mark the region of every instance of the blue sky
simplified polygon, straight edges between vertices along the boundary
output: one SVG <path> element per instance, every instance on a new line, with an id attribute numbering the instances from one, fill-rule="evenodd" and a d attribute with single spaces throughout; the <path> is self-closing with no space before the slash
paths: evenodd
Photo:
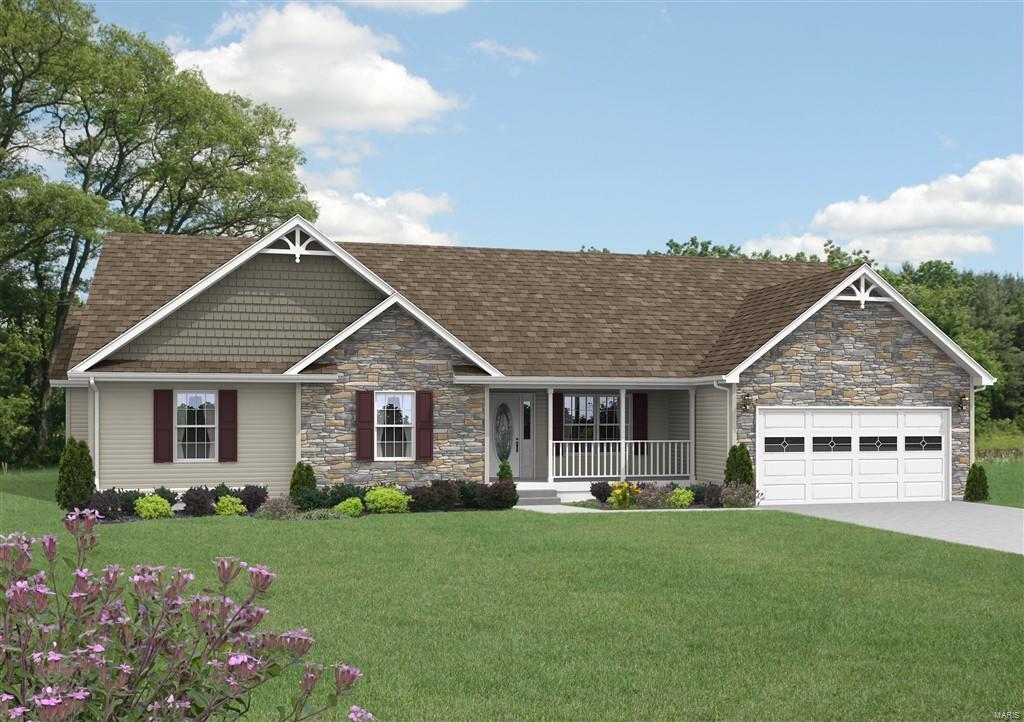
<path id="1" fill-rule="evenodd" d="M 100 17 L 167 42 L 182 66 L 199 66 L 216 89 L 234 90 L 281 107 L 300 125 L 298 137 L 309 158 L 303 177 L 322 210 L 320 227 L 338 239 L 571 249 L 584 244 L 638 253 L 690 235 L 757 248 L 818 250 L 824 237 L 871 250 L 888 263 L 944 256 L 972 269 L 1022 273 L 1024 201 L 1024 60 L 1022 3 L 701 4 L 643 3 L 393 3 L 365 0 L 350 4 L 109 2 L 96 5 Z"/>

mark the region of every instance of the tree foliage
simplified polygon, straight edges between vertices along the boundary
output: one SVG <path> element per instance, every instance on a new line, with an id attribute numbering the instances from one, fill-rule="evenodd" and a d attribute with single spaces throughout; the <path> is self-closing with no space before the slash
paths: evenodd
<path id="1" fill-rule="evenodd" d="M 57 484 L 55 490 L 57 504 L 66 511 L 85 507 L 96 492 L 95 485 L 95 471 L 90 451 L 86 442 L 72 437 L 68 439 L 60 459 Z"/>

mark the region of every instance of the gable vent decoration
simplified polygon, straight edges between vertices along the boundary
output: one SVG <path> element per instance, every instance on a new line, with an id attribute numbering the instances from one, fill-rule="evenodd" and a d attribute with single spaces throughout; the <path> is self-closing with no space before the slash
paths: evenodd
<path id="1" fill-rule="evenodd" d="M 839 294 L 835 300 L 859 302 L 862 310 L 867 302 L 889 302 L 893 299 L 889 296 L 874 283 L 869 280 L 865 275 L 854 281 Z"/>
<path id="2" fill-rule="evenodd" d="M 296 263 L 300 262 L 302 256 L 330 256 L 334 255 L 308 234 L 297 227 L 286 232 L 260 252 L 270 254 L 293 255 Z"/>

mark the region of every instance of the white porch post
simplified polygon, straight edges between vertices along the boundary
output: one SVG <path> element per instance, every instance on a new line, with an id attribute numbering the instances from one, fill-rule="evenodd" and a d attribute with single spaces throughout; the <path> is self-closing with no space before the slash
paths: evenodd
<path id="1" fill-rule="evenodd" d="M 619 437 L 620 467 L 619 471 L 620 481 L 625 481 L 626 473 L 626 417 L 626 388 L 620 388 L 618 409 L 619 411 Z"/>
<path id="2" fill-rule="evenodd" d="M 687 473 L 690 478 L 694 478 L 695 472 L 695 391 L 693 387 L 688 388 L 689 410 L 689 446 L 687 462 Z"/>
<path id="3" fill-rule="evenodd" d="M 548 447 L 547 462 L 547 479 L 548 483 L 554 483 L 554 470 L 555 460 L 554 451 L 553 428 L 554 424 L 553 391 L 553 387 L 547 387 L 547 438 Z"/>
<path id="4" fill-rule="evenodd" d="M 483 423 L 484 445 L 484 469 L 483 483 L 489 483 L 491 477 L 490 472 L 490 467 L 491 463 L 490 456 L 490 436 L 489 432 L 490 416 L 490 387 L 484 385 L 484 399 L 483 410 L 484 418 Z"/>

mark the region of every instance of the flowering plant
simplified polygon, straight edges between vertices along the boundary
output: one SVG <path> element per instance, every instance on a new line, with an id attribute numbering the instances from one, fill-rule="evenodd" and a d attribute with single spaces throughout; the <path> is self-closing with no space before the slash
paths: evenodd
<path id="1" fill-rule="evenodd" d="M 640 497 L 640 489 L 638 485 L 632 482 L 621 481 L 611 483 L 611 493 L 607 501 L 618 509 L 629 509 L 636 505 Z"/>
<path id="2" fill-rule="evenodd" d="M 76 544 L 70 579 L 63 581 L 57 571 L 58 539 L 50 534 L 35 540 L 20 532 L 0 536 L 0 718 L 7 720 L 197 720 L 243 716 L 249 709 L 251 691 L 294 666 L 305 664 L 295 699 L 280 709 L 280 720 L 305 721 L 332 708 L 362 675 L 356 667 L 333 665 L 333 684 L 322 700 L 314 702 L 314 693 L 326 667 L 303 661 L 315 640 L 303 629 L 281 632 L 256 630 L 267 610 L 257 604 L 277 577 L 263 565 L 249 565 L 231 556 L 216 560 L 218 586 L 198 594 L 187 595 L 194 574 L 185 569 L 138 565 L 131 574 L 112 564 L 96 574 L 85 567 L 87 554 L 98 544 L 94 528 L 101 515 L 93 510 L 73 510 L 64 521 Z M 238 602 L 228 593 L 239 576 L 248 576 L 247 588 Z M 352 706 L 348 718 L 360 722 L 374 719 L 368 712 Z M 42 562 L 37 569 L 33 559 L 41 552 Z"/>

